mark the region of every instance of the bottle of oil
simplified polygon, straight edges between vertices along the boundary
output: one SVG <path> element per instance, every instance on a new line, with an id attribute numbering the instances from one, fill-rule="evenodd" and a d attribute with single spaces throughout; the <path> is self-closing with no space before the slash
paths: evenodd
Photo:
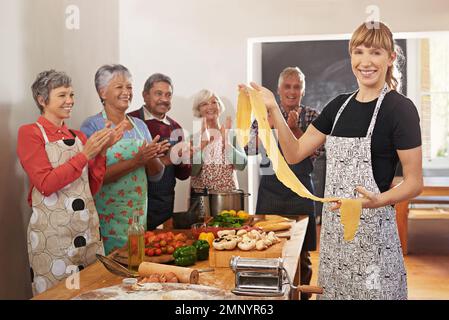
<path id="1" fill-rule="evenodd" d="M 128 227 L 128 269 L 133 272 L 137 272 L 139 266 L 142 261 L 143 263 L 144 255 L 144 235 L 145 231 L 143 226 L 139 222 L 139 216 L 138 212 L 134 212 L 133 216 L 133 220 L 132 224 Z"/>

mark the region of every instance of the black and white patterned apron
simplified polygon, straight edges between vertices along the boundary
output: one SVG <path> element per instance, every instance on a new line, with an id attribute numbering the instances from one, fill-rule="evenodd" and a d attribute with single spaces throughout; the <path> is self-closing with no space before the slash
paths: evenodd
<path id="1" fill-rule="evenodd" d="M 325 203 L 323 209 L 320 245 L 320 259 L 318 281 L 319 285 L 323 287 L 324 293 L 318 298 L 327 299 L 369 299 L 392 300 L 407 299 L 407 283 L 402 251 L 398 235 L 395 210 L 393 206 L 387 206 L 374 209 L 362 209 L 359 228 L 353 240 L 348 242 L 343 240 L 343 229 L 340 219 L 340 211 L 330 211 L 330 203 Z M 378 99 L 367 133 L 366 137 L 342 137 L 332 136 L 337 121 L 350 100 L 356 93 L 352 94 L 341 107 L 336 116 L 331 133 L 327 137 L 326 143 L 327 159 L 327 168 L 325 192 L 325 197 L 355 198 L 359 196 L 355 190 L 356 186 L 362 186 L 374 193 L 380 193 L 373 175 L 371 153 L 371 140 L 377 117 L 382 102 L 389 88 L 385 85 Z"/>
<path id="2" fill-rule="evenodd" d="M 35 187 L 32 191 L 32 206 L 33 212 L 28 227 L 28 253 L 31 270 L 33 294 L 39 294 L 45 291 L 70 275 L 76 270 L 80 270 L 96 261 L 96 254 L 104 254 L 104 247 L 100 238 L 99 219 L 89 185 L 88 169 L 86 164 L 80 177 L 60 190 L 47 197 L 40 193 Z M 49 141 L 44 129 L 40 124 L 36 123 L 42 133 L 45 143 L 45 149 L 50 162 L 53 168 L 59 167 L 84 149 L 79 138 L 74 135 L 74 139 L 65 139 L 54 142 Z"/>

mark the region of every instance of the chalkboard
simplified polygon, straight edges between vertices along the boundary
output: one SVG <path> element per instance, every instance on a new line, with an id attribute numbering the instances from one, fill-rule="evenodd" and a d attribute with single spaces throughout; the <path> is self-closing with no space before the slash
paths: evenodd
<path id="1" fill-rule="evenodd" d="M 302 104 L 313 107 L 321 111 L 328 102 L 340 94 L 353 91 L 357 89 L 356 77 L 352 73 L 348 51 L 348 40 L 324 40 L 320 41 L 306 41 L 290 42 L 262 43 L 262 84 L 274 92 L 277 91 L 279 73 L 286 67 L 293 66 L 297 66 L 302 70 L 305 75 L 306 83 L 306 90 L 304 98 L 302 100 Z M 403 75 L 402 80 L 402 93 L 406 95 L 406 66 L 404 65 L 401 70 Z M 396 42 L 402 49 L 406 58 L 406 41 L 401 39 Z"/>

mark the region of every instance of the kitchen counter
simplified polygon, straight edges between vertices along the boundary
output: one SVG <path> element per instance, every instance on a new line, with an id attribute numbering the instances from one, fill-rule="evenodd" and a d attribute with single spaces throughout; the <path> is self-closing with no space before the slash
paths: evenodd
<path id="1" fill-rule="evenodd" d="M 110 273 L 99 261 L 82 270 L 79 274 L 79 289 L 68 289 L 65 280 L 45 292 L 34 297 L 35 300 L 62 300 L 71 299 L 81 294 L 97 289 L 121 284 L 123 278 Z M 308 216 L 301 216 L 299 220 L 292 225 L 290 239 L 286 241 L 282 251 L 282 256 L 284 260 L 284 265 L 291 279 L 295 279 L 295 284 L 299 283 L 298 271 L 299 263 L 299 253 L 303 243 L 308 221 Z M 230 268 L 215 268 L 215 271 L 200 273 L 198 284 L 215 287 L 220 289 L 233 290 L 235 283 L 235 276 L 233 272 Z M 209 260 L 198 262 L 189 268 L 199 269 L 209 268 Z M 282 297 L 277 297 L 277 299 L 288 299 L 294 297 L 293 293 L 287 288 L 285 295 Z M 257 299 L 267 299 L 269 298 L 261 297 Z"/>

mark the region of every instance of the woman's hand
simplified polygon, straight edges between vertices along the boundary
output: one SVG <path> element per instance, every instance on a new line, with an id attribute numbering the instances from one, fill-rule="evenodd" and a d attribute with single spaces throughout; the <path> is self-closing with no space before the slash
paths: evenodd
<path id="1" fill-rule="evenodd" d="M 161 157 L 166 155 L 169 154 L 169 151 L 171 147 L 170 141 L 168 140 L 165 140 L 158 142 L 159 148 L 159 155 L 157 156 Z"/>
<path id="2" fill-rule="evenodd" d="M 340 200 L 336 200 L 338 201 L 333 201 L 332 200 L 331 205 L 329 209 L 332 211 L 334 211 L 340 209 L 341 205 L 342 204 Z"/>
<path id="3" fill-rule="evenodd" d="M 357 192 L 361 194 L 362 196 L 362 208 L 378 208 L 382 206 L 383 206 L 381 202 L 380 195 L 373 192 L 368 191 L 367 189 L 361 186 L 357 186 L 356 188 Z"/>
<path id="4" fill-rule="evenodd" d="M 362 208 L 378 208 L 384 205 L 381 202 L 380 195 L 369 191 L 365 188 L 361 186 L 357 186 L 356 191 L 362 195 L 361 199 L 362 203 Z M 336 202 L 332 202 L 332 204 L 330 208 L 331 212 L 341 208 L 341 201 L 334 201 Z"/>
<path id="5" fill-rule="evenodd" d="M 100 153 L 104 156 L 106 156 L 107 149 L 111 147 L 120 140 L 122 139 L 124 132 L 125 129 L 124 122 L 123 122 L 119 124 L 119 125 L 112 129 L 111 135 L 109 140 L 103 148 Z M 108 121 L 106 121 L 105 126 L 109 129 L 112 124 L 112 122 Z"/>
<path id="6" fill-rule="evenodd" d="M 151 143 L 148 144 L 145 140 L 142 145 L 138 148 L 138 151 L 133 159 L 135 162 L 137 167 L 144 166 L 146 165 L 149 160 L 156 158 L 159 152 L 159 148 L 158 142 L 160 138 L 159 134 L 158 136 L 157 136 L 153 139 Z"/>
<path id="7" fill-rule="evenodd" d="M 86 156 L 88 160 L 90 160 L 98 155 L 105 147 L 109 143 L 111 139 L 111 135 L 113 135 L 113 129 L 106 127 L 101 130 L 97 131 L 89 138 L 84 146 L 82 151 Z"/>
<path id="8" fill-rule="evenodd" d="M 161 136 L 157 135 L 150 143 L 145 142 L 139 147 L 139 151 L 135 154 L 134 161 L 136 162 L 136 166 L 143 166 L 147 164 L 151 160 L 157 158 L 163 157 L 165 153 L 169 150 L 170 146 L 169 141 L 163 141 L 159 142 Z"/>
<path id="9" fill-rule="evenodd" d="M 159 145 L 159 149 L 158 153 L 155 157 L 155 158 L 159 158 L 162 163 L 166 166 L 172 165 L 173 163 L 171 162 L 170 155 L 170 151 L 171 145 L 169 141 L 170 140 L 163 140 L 157 143 Z"/>
<path id="10" fill-rule="evenodd" d="M 251 82 L 250 84 L 252 88 L 259 92 L 261 95 L 265 105 L 268 111 L 278 108 L 278 104 L 277 103 L 274 95 L 271 91 L 266 88 L 262 86 L 261 86 L 255 82 Z M 245 92 L 248 88 L 246 85 L 242 84 L 239 85 L 239 90 L 245 90 Z"/>

